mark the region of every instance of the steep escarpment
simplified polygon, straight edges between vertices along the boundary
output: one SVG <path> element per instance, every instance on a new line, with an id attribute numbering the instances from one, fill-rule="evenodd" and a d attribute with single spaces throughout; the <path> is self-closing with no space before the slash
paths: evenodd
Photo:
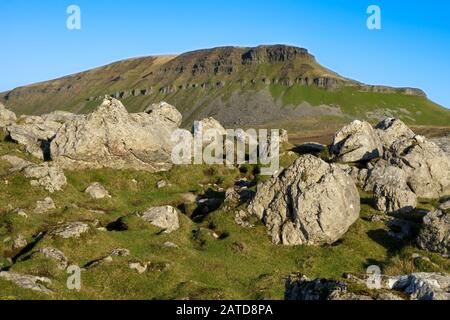
<path id="1" fill-rule="evenodd" d="M 186 125 L 197 119 L 212 116 L 229 126 L 272 125 L 281 122 L 289 126 L 289 122 L 298 123 L 322 123 L 325 118 L 329 122 L 343 123 L 354 118 L 364 119 L 375 123 L 386 117 L 397 117 L 410 124 L 421 125 L 445 125 L 450 123 L 450 111 L 428 100 L 424 92 L 419 89 L 368 85 L 343 77 L 319 64 L 306 49 L 283 45 L 271 45 L 252 48 L 234 47 L 223 47 L 194 51 L 175 56 L 166 56 L 134 58 L 59 79 L 22 87 L 0 94 L 0 101 L 19 114 L 43 114 L 57 109 L 78 113 L 90 113 L 107 94 L 124 101 L 131 112 L 143 111 L 149 104 L 164 100 L 176 106 L 182 114 Z"/>

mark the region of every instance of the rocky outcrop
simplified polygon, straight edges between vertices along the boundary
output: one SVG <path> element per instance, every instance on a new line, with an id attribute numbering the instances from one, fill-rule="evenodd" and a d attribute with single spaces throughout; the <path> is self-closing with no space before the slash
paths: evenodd
<path id="1" fill-rule="evenodd" d="M 430 140 L 437 145 L 439 147 L 446 153 L 449 158 L 450 156 L 450 134 L 445 135 L 444 137 L 434 138 Z"/>
<path id="2" fill-rule="evenodd" d="M 179 222 L 178 213 L 176 209 L 170 206 L 164 206 L 160 207 L 155 207 L 147 209 L 144 213 L 142 213 L 141 217 L 144 221 L 148 222 L 157 227 L 165 230 L 165 233 L 171 233 L 179 229 L 180 225 Z"/>
<path id="3" fill-rule="evenodd" d="M 37 116 L 23 116 L 18 119 L 17 123 L 10 125 L 6 129 L 11 139 L 16 142 L 24 146 L 27 152 L 40 159 L 47 160 L 50 158 L 50 142 L 56 134 L 57 130 L 61 127 L 61 123 L 54 121 L 45 120 L 41 117 Z"/>
<path id="4" fill-rule="evenodd" d="M 378 290 L 394 290 L 408 295 L 411 300 L 450 300 L 450 275 L 445 273 L 413 273 L 413 274 L 398 276 L 390 276 L 380 275 L 377 282 Z M 360 276 L 347 275 L 348 278 L 363 285 L 368 285 L 369 282 L 368 275 Z"/>
<path id="5" fill-rule="evenodd" d="M 341 161 L 346 162 L 353 162 L 366 161 L 383 156 L 383 150 L 380 139 L 370 124 L 366 122 L 356 120 L 336 133 L 333 143 L 330 149 L 333 154 Z"/>
<path id="6" fill-rule="evenodd" d="M 182 116 L 180 112 L 173 106 L 165 102 L 161 102 L 153 104 L 146 108 L 144 112 L 150 115 L 153 120 L 157 122 L 163 122 L 161 125 L 176 129 L 181 126 L 182 120 Z"/>
<path id="7" fill-rule="evenodd" d="M 52 198 L 48 197 L 41 201 L 37 201 L 36 206 L 34 210 L 35 213 L 39 214 L 43 214 L 53 210 L 56 209 L 56 206 Z"/>
<path id="8" fill-rule="evenodd" d="M 444 194 L 450 188 L 450 159 L 438 146 L 421 136 L 416 135 L 412 138 L 401 139 L 394 142 L 385 158 L 392 164 L 400 168 L 406 173 L 408 184 L 412 190 L 418 197 L 427 198 L 437 198 Z"/>
<path id="9" fill-rule="evenodd" d="M 11 111 L 7 109 L 4 105 L 0 103 L 0 130 L 16 122 L 17 118 L 14 112 Z"/>
<path id="10" fill-rule="evenodd" d="M 450 257 L 450 212 L 444 212 L 440 210 L 436 210 L 427 214 L 423 220 L 423 225 L 417 240 L 418 244 L 422 249 L 431 251 L 439 253 L 445 256 Z"/>
<path id="11" fill-rule="evenodd" d="M 39 251 L 40 254 L 49 259 L 54 260 L 58 265 L 59 270 L 63 270 L 67 269 L 68 265 L 68 260 L 64 253 L 59 250 L 55 248 L 49 247 L 47 247 L 40 250 Z"/>
<path id="12" fill-rule="evenodd" d="M 379 123 L 376 127 L 376 131 L 382 143 L 385 150 L 389 150 L 393 144 L 395 142 L 401 139 L 405 139 L 414 137 L 414 132 L 404 123 L 400 119 L 388 118 Z"/>
<path id="13" fill-rule="evenodd" d="M 211 117 L 209 117 L 197 122 L 192 128 L 192 132 L 196 137 L 201 135 L 202 139 L 204 145 L 207 145 L 214 141 L 217 137 L 217 136 L 221 137 L 227 134 L 226 130 L 218 121 Z M 215 135 L 211 136 L 207 136 L 210 132 Z"/>
<path id="14" fill-rule="evenodd" d="M 81 116 L 69 112 L 57 110 L 48 114 L 45 114 L 41 116 L 44 121 L 48 121 L 55 122 L 64 123 L 68 121 L 73 120 Z"/>
<path id="15" fill-rule="evenodd" d="M 373 190 L 374 192 L 375 207 L 382 212 L 391 213 L 406 213 L 411 211 L 417 207 L 417 197 L 415 193 L 411 191 L 407 183 L 407 177 L 404 171 L 397 167 L 391 166 L 386 166 L 383 171 L 383 175 L 379 177 L 379 179 L 375 181 Z"/>
<path id="16" fill-rule="evenodd" d="M 358 190 L 351 178 L 335 165 L 331 165 L 311 155 L 307 155 L 299 158 L 292 166 L 285 170 L 278 176 L 259 186 L 255 197 L 250 204 L 248 209 L 250 214 L 256 215 L 265 224 L 272 239 L 275 244 L 294 245 L 315 245 L 332 244 L 341 238 L 358 218 L 360 210 L 360 202 Z"/>
<path id="17" fill-rule="evenodd" d="M 110 194 L 109 193 L 100 183 L 96 182 L 94 183 L 92 183 L 85 191 L 85 193 L 90 195 L 93 199 L 97 199 L 111 198 Z"/>
<path id="18" fill-rule="evenodd" d="M 30 275 L 18 274 L 20 273 L 2 271 L 0 274 L 0 279 L 1 279 L 15 283 L 18 286 L 24 289 L 28 289 L 34 291 L 47 294 L 51 294 L 52 290 L 48 289 L 45 285 L 52 284 L 51 280 L 45 277 L 39 277 Z"/>
<path id="19" fill-rule="evenodd" d="M 8 162 L 12 167 L 10 170 L 11 172 L 15 172 L 19 171 L 23 173 L 25 177 L 31 179 L 31 186 L 41 186 L 51 193 L 62 190 L 67 183 L 67 180 L 62 169 L 52 164 L 47 163 L 37 164 L 27 161 L 15 156 L 6 155 L 0 158 L 0 159 Z"/>
<path id="20" fill-rule="evenodd" d="M 88 232 L 90 229 L 89 225 L 85 223 L 81 222 L 71 222 L 55 227 L 49 234 L 52 236 L 63 238 L 63 239 L 78 238 L 83 234 Z"/>
<path id="21" fill-rule="evenodd" d="M 403 299 L 394 293 L 378 292 L 373 292 L 371 296 L 367 295 L 358 294 L 351 291 L 346 283 L 339 281 L 324 279 L 319 279 L 309 280 L 306 276 L 299 274 L 291 274 L 286 281 L 285 300 L 314 301 L 337 300 L 403 300 Z"/>
<path id="22" fill-rule="evenodd" d="M 54 161 L 64 168 L 73 169 L 102 168 L 146 170 L 152 172 L 169 170 L 172 166 L 171 157 L 172 146 L 171 135 L 179 121 L 178 112 L 175 108 L 164 105 L 147 113 L 129 114 L 121 102 L 115 99 L 109 98 L 104 100 L 100 107 L 93 113 L 68 122 L 59 130 L 51 144 L 51 156 Z"/>

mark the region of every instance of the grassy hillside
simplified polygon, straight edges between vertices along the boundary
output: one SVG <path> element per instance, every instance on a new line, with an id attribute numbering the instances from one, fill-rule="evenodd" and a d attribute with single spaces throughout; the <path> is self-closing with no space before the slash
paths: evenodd
<path id="1" fill-rule="evenodd" d="M 369 119 L 373 122 L 388 116 L 395 116 L 412 125 L 448 125 L 450 121 L 450 111 L 432 102 L 419 89 L 370 86 L 342 77 L 322 66 L 304 49 L 279 45 L 250 48 L 224 47 L 190 52 L 177 56 L 145 57 L 127 60 L 55 80 L 18 88 L 0 95 L 0 101 L 19 114 L 43 114 L 57 109 L 81 113 L 92 111 L 100 102 L 103 95 L 113 95 L 122 100 L 131 111 L 140 111 L 146 108 L 149 104 L 163 100 L 173 104 L 183 113 L 185 126 L 189 126 L 193 120 L 212 115 L 229 127 L 265 125 L 277 123 L 297 123 L 297 127 L 308 126 L 327 127 L 326 119 L 332 118 L 335 123 L 343 123 L 355 118 Z"/>
<path id="2" fill-rule="evenodd" d="M 311 277 L 326 277 L 341 279 L 344 272 L 364 273 L 369 265 L 376 264 L 383 268 L 383 273 L 395 275 L 421 271 L 437 271 L 450 272 L 450 262 L 436 254 L 428 253 L 416 248 L 411 239 L 404 242 L 393 241 L 389 238 L 384 224 L 369 221 L 369 216 L 380 214 L 370 206 L 371 195 L 362 193 L 362 216 L 340 242 L 332 246 L 318 247 L 286 247 L 272 245 L 261 222 L 253 229 L 243 229 L 234 223 L 234 211 L 222 207 L 201 219 L 190 219 L 197 206 L 187 204 L 183 195 L 188 191 L 200 196 L 213 192 L 218 196 L 224 197 L 219 188 L 231 187 L 236 179 L 249 178 L 253 173 L 251 166 L 247 172 L 223 167 L 193 166 L 176 167 L 166 173 L 153 174 L 131 171 L 95 170 L 76 172 L 65 171 L 69 184 L 62 192 L 51 195 L 59 208 L 45 215 L 33 214 L 35 203 L 49 195 L 42 188 L 30 187 L 30 182 L 18 173 L 9 173 L 9 165 L 0 161 L 0 265 L 10 271 L 48 277 L 52 280 L 53 295 L 41 294 L 19 288 L 13 284 L 0 279 L 0 299 L 259 299 L 283 299 L 285 278 L 292 272 L 302 272 Z M 68 258 L 70 263 L 81 267 L 108 254 L 113 248 L 128 248 L 132 254 L 127 257 L 118 257 L 82 272 L 82 288 L 80 292 L 67 290 L 67 273 L 57 268 L 56 263 L 34 253 L 47 246 L 59 248 Z M 169 235 L 137 218 L 135 213 L 155 205 L 172 205 L 181 209 L 181 229 Z M 41 232 L 45 232 L 61 221 L 82 221 L 91 224 L 91 231 L 79 239 L 65 240 L 36 236 Z M 112 199 L 93 200 L 82 191 L 91 183 L 99 181 L 111 192 Z M 9 154 L 27 157 L 21 148 L 0 138 L 0 155 Z M 19 234 L 23 235 L 30 245 L 25 250 L 13 250 L 7 238 L 13 239 Z M 148 271 L 141 275 L 128 267 L 129 262 L 150 262 Z M 172 185 L 165 189 L 158 189 L 155 184 L 162 179 L 169 181 Z M 127 230 L 109 229 L 119 219 L 127 226 Z M 430 258 L 431 262 L 419 262 L 412 257 L 413 252 Z M 282 159 L 283 167 L 293 162 L 297 156 L 284 155 Z M 14 212 L 15 207 L 24 209 L 30 216 L 26 219 Z M 163 244 L 169 240 L 179 248 L 167 248 Z M 434 204 L 424 200 L 419 207 L 428 208 Z M 110 231 L 100 231 L 97 227 L 107 227 Z M 15 263 L 11 264 L 6 258 L 12 258 Z"/>

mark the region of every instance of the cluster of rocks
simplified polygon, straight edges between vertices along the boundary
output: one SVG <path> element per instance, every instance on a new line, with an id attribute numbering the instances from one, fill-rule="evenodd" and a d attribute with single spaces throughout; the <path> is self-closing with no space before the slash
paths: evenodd
<path id="1" fill-rule="evenodd" d="M 0 161 L 1 160 L 8 162 L 11 166 L 10 172 L 19 172 L 23 173 L 26 178 L 32 179 L 30 183 L 33 186 L 41 186 L 51 193 L 62 190 L 67 183 L 67 180 L 62 169 L 52 163 L 48 163 L 36 164 L 25 160 L 16 156 L 7 155 L 0 157 Z"/>
<path id="2" fill-rule="evenodd" d="M 372 290 L 371 295 L 355 293 L 351 291 L 345 282 L 325 279 L 318 279 L 310 280 L 306 276 L 299 274 L 292 274 L 286 281 L 285 299 L 290 300 L 402 300 L 406 299 L 415 300 L 450 300 L 450 275 L 443 273 L 414 273 L 414 274 L 399 276 L 388 276 L 380 275 L 375 284 L 370 281 L 374 280 L 366 276 L 362 276 L 344 275 L 349 280 L 366 286 Z"/>
<path id="3" fill-rule="evenodd" d="M 170 134 L 181 125 L 182 116 L 174 107 L 164 103 L 152 105 L 142 113 L 130 114 L 119 100 L 107 97 L 103 102 L 93 113 L 86 115 L 76 115 L 64 112 L 56 112 L 41 116 L 23 116 L 16 120 L 14 114 L 2 106 L 1 113 L 1 125 L 13 141 L 25 146 L 27 152 L 38 158 L 45 160 L 52 160 L 53 164 L 63 169 L 91 169 L 95 168 L 134 169 L 154 172 L 167 170 L 171 168 L 171 152 L 173 145 Z"/>
<path id="4" fill-rule="evenodd" d="M 401 121 L 397 119 L 385 119 L 374 128 L 366 122 L 356 121 L 340 130 L 335 136 L 333 144 L 330 149 L 337 161 L 344 162 L 340 166 L 351 175 L 357 184 L 366 191 L 373 191 L 376 208 L 386 213 L 403 213 L 411 211 L 417 207 L 417 198 L 431 198 L 435 199 L 446 194 L 450 187 L 450 159 L 447 154 L 434 143 L 422 136 L 417 135 Z"/>

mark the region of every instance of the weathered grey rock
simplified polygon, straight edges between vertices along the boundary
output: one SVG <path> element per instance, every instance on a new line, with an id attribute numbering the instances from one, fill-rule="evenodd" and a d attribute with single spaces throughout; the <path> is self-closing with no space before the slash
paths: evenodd
<path id="1" fill-rule="evenodd" d="M 359 295 L 349 292 L 347 285 L 344 283 L 339 281 L 324 279 L 309 280 L 306 276 L 298 274 L 290 275 L 286 283 L 285 300 L 315 301 L 336 300 L 374 300 L 371 296 Z"/>
<path id="2" fill-rule="evenodd" d="M 410 295 L 412 300 L 450 300 L 450 275 L 442 273 L 416 273 L 405 278 L 401 278 L 393 285 L 393 289 L 397 290 L 401 290 Z"/>
<path id="3" fill-rule="evenodd" d="M 51 155 L 53 160 L 63 168 L 74 169 L 99 168 L 130 169 L 143 170 L 152 172 L 169 170 L 172 166 L 171 154 L 174 143 L 170 140 L 175 127 L 173 122 L 166 119 L 174 117 L 170 115 L 166 116 L 162 112 L 129 114 L 121 102 L 112 98 L 104 100 L 97 110 L 90 114 L 65 123 L 57 133 L 51 144 Z M 178 111 L 170 109 L 171 114 Z"/>
<path id="4" fill-rule="evenodd" d="M 52 164 L 47 163 L 37 164 L 27 161 L 15 156 L 6 155 L 0 158 L 2 160 L 9 162 L 12 167 L 9 171 L 14 172 L 21 171 L 26 178 L 34 179 L 30 182 L 34 186 L 41 186 L 45 188 L 49 192 L 53 193 L 57 191 L 61 191 L 66 184 L 67 184 L 67 180 L 62 169 Z"/>
<path id="5" fill-rule="evenodd" d="M 45 257 L 54 260 L 58 265 L 59 270 L 63 270 L 67 269 L 68 265 L 68 260 L 62 251 L 59 250 L 55 248 L 49 247 L 48 247 L 41 249 L 39 252 Z"/>
<path id="6" fill-rule="evenodd" d="M 110 194 L 109 193 L 100 183 L 96 182 L 94 183 L 92 183 L 85 191 L 85 193 L 89 194 L 93 199 L 98 199 L 111 198 Z"/>
<path id="7" fill-rule="evenodd" d="M 110 256 L 117 257 L 126 257 L 130 255 L 130 250 L 125 248 L 116 248 L 111 251 Z"/>
<path id="8" fill-rule="evenodd" d="M 168 181 L 165 180 L 161 180 L 157 182 L 157 188 L 160 189 L 168 187 L 170 185 Z"/>
<path id="9" fill-rule="evenodd" d="M 412 138 L 395 141 L 386 156 L 386 159 L 392 164 L 402 169 L 407 174 L 407 182 L 411 189 L 418 197 L 427 198 L 437 198 L 448 193 L 450 186 L 450 159 L 438 146 L 421 136 L 415 136 Z"/>
<path id="10" fill-rule="evenodd" d="M 8 126 L 16 122 L 17 118 L 14 112 L 11 111 L 7 109 L 4 105 L 0 103 L 0 129 L 3 129 Z"/>
<path id="11" fill-rule="evenodd" d="M 363 188 L 366 184 L 366 183 L 369 173 L 368 169 L 364 168 L 361 169 L 355 166 L 351 166 L 347 164 L 343 164 L 337 163 L 339 164 L 335 164 L 351 177 L 357 186 Z"/>
<path id="12" fill-rule="evenodd" d="M 330 149 L 333 154 L 341 161 L 346 162 L 354 162 L 365 161 L 380 157 L 383 155 L 383 148 L 380 139 L 370 124 L 366 122 L 356 120 L 336 133 L 333 143 Z"/>
<path id="13" fill-rule="evenodd" d="M 398 276 L 390 276 L 380 275 L 379 282 L 379 290 L 383 289 L 392 290 L 408 294 L 411 300 L 450 300 L 450 275 L 445 273 L 415 273 L 413 274 Z M 362 277 L 358 276 L 347 275 L 347 277 L 361 284 L 366 285 L 369 283 L 368 278 L 368 274 Z"/>
<path id="14" fill-rule="evenodd" d="M 28 166 L 23 169 L 23 172 L 26 178 L 35 179 L 30 182 L 34 186 L 41 186 L 51 193 L 62 190 L 67 184 L 67 180 L 62 169 L 52 164 L 46 163 L 38 165 L 34 165 Z"/>
<path id="15" fill-rule="evenodd" d="M 376 131 L 382 143 L 385 150 L 389 150 L 394 142 L 401 139 L 406 139 L 414 137 L 414 132 L 405 124 L 401 120 L 392 118 L 387 118 L 379 123 L 376 127 Z"/>
<path id="16" fill-rule="evenodd" d="M 194 125 L 192 129 L 192 133 L 196 136 L 202 135 L 203 145 L 207 145 L 211 143 L 216 139 L 223 136 L 227 134 L 226 130 L 218 121 L 211 117 L 210 118 L 206 118 L 198 122 Z M 208 136 L 207 133 L 213 133 L 213 136 Z"/>
<path id="17" fill-rule="evenodd" d="M 21 171 L 25 168 L 33 164 L 32 162 L 28 161 L 16 156 L 9 155 L 5 155 L 1 157 L 0 160 L 8 162 L 11 166 L 10 172 L 14 172 Z"/>
<path id="18" fill-rule="evenodd" d="M 55 209 L 56 209 L 56 206 L 52 198 L 48 197 L 41 201 L 37 201 L 36 206 L 36 207 L 34 210 L 35 213 L 39 214 L 43 214 Z"/>
<path id="19" fill-rule="evenodd" d="M 38 292 L 47 294 L 51 294 L 53 292 L 48 288 L 43 284 L 51 284 L 51 280 L 45 277 L 39 277 L 28 275 L 19 274 L 19 273 L 0 271 L 0 278 L 14 283 L 18 286 L 22 288 L 27 289 Z"/>
<path id="20" fill-rule="evenodd" d="M 448 134 L 445 136 L 431 139 L 431 141 L 437 145 L 439 147 L 446 153 L 449 158 L 450 156 L 450 134 Z"/>
<path id="21" fill-rule="evenodd" d="M 22 249 L 26 247 L 28 243 L 24 236 L 20 234 L 15 238 L 15 239 L 13 243 L 13 249 L 17 250 Z"/>
<path id="22" fill-rule="evenodd" d="M 41 116 L 45 121 L 49 121 L 63 123 L 73 120 L 81 116 L 69 112 L 63 111 L 57 111 L 59 110 L 46 114 L 45 114 Z"/>
<path id="23" fill-rule="evenodd" d="M 258 186 L 257 194 L 248 207 L 249 213 L 257 216 L 265 224 L 272 239 L 275 244 L 294 245 L 313 245 L 332 244 L 341 238 L 348 230 L 351 225 L 359 218 L 360 204 L 359 194 L 354 182 L 347 174 L 335 165 L 331 165 L 311 155 L 306 155 L 301 157 L 278 177 Z"/>
<path id="24" fill-rule="evenodd" d="M 50 235 L 60 237 L 66 239 L 74 238 L 78 238 L 83 234 L 89 231 L 89 225 L 85 223 L 79 222 L 71 222 L 55 227 L 50 233 Z"/>
<path id="25" fill-rule="evenodd" d="M 175 243 L 168 241 L 164 243 L 163 246 L 167 248 L 175 249 L 179 248 L 178 245 L 175 244 Z"/>
<path id="26" fill-rule="evenodd" d="M 450 200 L 448 200 L 446 201 L 442 203 L 441 203 L 439 208 L 444 211 L 449 210 L 450 208 Z"/>
<path id="27" fill-rule="evenodd" d="M 146 272 L 148 267 L 148 263 L 142 264 L 138 262 L 132 262 L 130 263 L 129 264 L 129 268 L 133 270 L 135 270 L 140 274 L 142 274 Z"/>
<path id="28" fill-rule="evenodd" d="M 181 126 L 182 120 L 182 116 L 180 112 L 173 106 L 165 102 L 162 102 L 153 104 L 146 108 L 144 112 L 150 115 L 154 119 L 158 121 L 163 121 L 167 127 L 177 128 Z"/>
<path id="29" fill-rule="evenodd" d="M 23 116 L 18 119 L 17 123 L 10 125 L 6 129 L 11 139 L 19 144 L 24 145 L 27 152 L 40 159 L 48 159 L 50 155 L 50 142 L 53 138 L 62 124 L 54 121 L 47 121 L 38 116 Z"/>
<path id="30" fill-rule="evenodd" d="M 426 215 L 423 220 L 423 224 L 422 228 L 418 237 L 418 245 L 423 249 L 439 253 L 445 256 L 450 256 L 450 213 L 445 213 L 439 210 L 436 210 Z"/>
<path id="31" fill-rule="evenodd" d="M 384 175 L 380 179 L 375 182 L 374 191 L 375 207 L 382 212 L 391 213 L 408 213 L 415 209 L 417 205 L 417 197 L 415 193 L 411 191 L 407 183 L 407 177 L 404 171 L 397 167 L 392 166 L 384 167 Z"/>
<path id="32" fill-rule="evenodd" d="M 163 206 L 161 207 L 155 207 L 147 209 L 141 216 L 143 220 L 152 224 L 155 226 L 165 230 L 165 233 L 170 233 L 179 229 L 180 225 L 179 226 L 179 221 L 178 214 L 176 209 L 170 206 Z"/>

